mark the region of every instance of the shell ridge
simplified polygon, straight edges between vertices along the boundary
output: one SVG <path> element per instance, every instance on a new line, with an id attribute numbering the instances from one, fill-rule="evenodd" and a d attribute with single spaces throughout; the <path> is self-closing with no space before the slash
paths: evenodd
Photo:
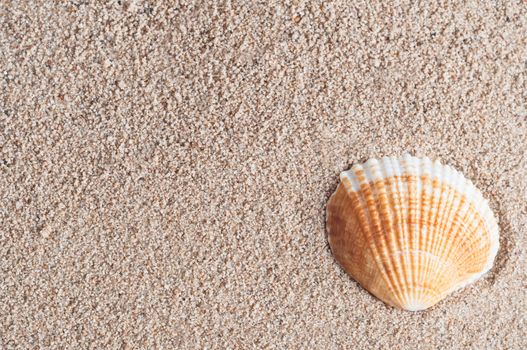
<path id="1" fill-rule="evenodd" d="M 454 238 L 450 240 L 450 244 L 446 253 L 447 259 L 455 258 L 458 262 L 458 266 L 465 266 L 463 263 L 466 258 L 464 256 L 463 251 L 459 252 L 457 256 L 452 256 L 455 252 L 454 241 L 455 238 L 459 239 L 461 245 L 466 245 L 471 246 L 477 241 L 481 241 L 484 235 L 479 236 L 474 234 L 484 227 L 482 218 L 476 206 L 470 202 L 468 198 L 475 195 L 474 191 L 475 187 L 459 173 L 455 172 L 457 176 L 456 181 L 461 186 L 465 186 L 468 190 L 469 195 L 460 194 L 462 203 L 469 201 L 467 213 L 468 217 L 467 222 L 471 224 L 463 228 L 463 225 L 459 225 L 457 230 L 454 235 Z M 455 284 L 456 287 L 462 279 L 468 275 L 466 270 L 464 270 L 459 273 L 458 279 Z M 455 220 L 460 215 L 452 217 Z M 460 212 L 458 208 L 458 213 Z"/>
<path id="2" fill-rule="evenodd" d="M 398 272 L 394 257 L 390 253 L 390 248 L 393 248 L 393 242 L 395 242 L 393 231 L 393 215 L 388 201 L 388 197 L 386 187 L 386 181 L 387 177 L 384 162 L 372 170 L 378 171 L 381 181 L 377 181 L 373 187 L 375 192 L 375 197 L 379 199 L 376 203 L 376 211 L 380 214 L 379 217 L 383 230 L 387 234 L 381 235 L 381 240 L 385 248 L 385 254 L 387 262 L 389 265 L 389 270 L 394 272 L 389 275 L 394 277 L 390 279 L 394 287 L 398 291 L 397 298 L 401 307 L 404 299 L 404 294 L 402 291 L 402 284 Z M 383 211 L 384 207 L 387 213 Z M 388 235 L 390 235 L 389 239 L 388 241 Z M 386 219 L 387 215 L 388 222 Z M 391 241 L 391 246 L 389 243 Z"/>
<path id="3" fill-rule="evenodd" d="M 412 233 L 411 238 L 412 251 L 417 252 L 419 251 L 419 238 L 420 236 L 419 231 L 420 213 L 419 208 L 421 207 L 420 196 L 419 162 L 412 158 L 411 158 L 411 167 L 408 174 L 411 180 L 409 180 L 411 201 L 410 220 Z M 415 305 L 419 303 L 419 254 L 410 254 L 414 264 L 413 274 L 412 295 L 411 303 L 408 305 Z"/>
<path id="4" fill-rule="evenodd" d="M 436 179 L 437 186 L 434 190 L 434 196 L 436 199 L 436 206 L 434 207 L 435 215 L 435 219 L 433 223 L 432 241 L 430 245 L 430 252 L 435 254 L 437 249 L 436 247 L 438 243 L 441 227 L 441 223 L 443 211 L 439 210 L 445 206 L 445 201 L 446 197 L 443 190 L 444 186 L 444 180 L 441 180 L 446 177 L 446 168 L 437 160 L 434 165 L 435 165 L 434 179 Z M 433 262 L 431 267 L 433 272 L 437 267 L 436 262 Z"/>
<path id="5" fill-rule="evenodd" d="M 422 214 L 423 200 L 422 196 L 423 190 L 423 183 L 421 178 L 423 169 L 422 168 L 422 161 L 416 159 L 415 164 L 415 176 L 414 174 L 415 182 L 415 207 L 414 209 L 415 221 L 413 225 L 415 237 L 414 242 L 417 254 L 413 254 L 416 268 L 415 273 L 415 281 L 416 283 L 414 287 L 414 304 L 422 304 L 422 285 L 421 281 L 422 275 L 422 271 L 421 261 L 424 255 L 420 254 L 421 250 L 422 227 Z"/>
<path id="6" fill-rule="evenodd" d="M 430 227 L 429 223 L 430 207 L 430 198 L 429 193 L 431 189 L 429 171 L 430 160 L 427 158 L 423 158 L 420 164 L 421 168 L 419 177 L 419 181 L 421 185 L 420 202 L 419 206 L 421 215 L 419 223 L 420 227 L 420 231 L 418 243 L 419 251 L 424 254 L 419 255 L 419 260 L 418 279 L 420 287 L 425 288 L 427 283 L 428 273 L 426 265 L 431 259 L 429 252 L 426 249 L 426 243 L 429 238 L 429 232 Z M 423 302 L 429 303 L 428 295 L 424 294 L 421 291 L 419 299 Z"/>
<path id="7" fill-rule="evenodd" d="M 400 175 L 398 183 L 400 193 L 405 195 L 403 200 L 404 206 L 401 210 L 401 214 L 403 218 L 403 239 L 406 249 L 411 249 L 410 242 L 410 232 L 409 225 L 410 227 L 409 206 L 409 199 L 408 182 L 403 180 L 407 174 L 406 173 L 406 159 L 404 158 L 402 159 L 397 159 L 393 160 L 397 163 Z M 409 286 L 408 292 L 405 296 L 405 303 L 407 303 L 411 297 L 412 292 L 411 287 L 413 283 L 413 279 L 412 275 L 413 267 L 412 260 L 408 254 L 405 254 L 404 257 L 405 264 L 407 268 L 407 272 L 406 281 Z"/>
<path id="8" fill-rule="evenodd" d="M 460 200 L 453 202 L 458 204 L 452 209 L 447 216 L 454 222 L 446 221 L 454 230 L 451 234 L 447 235 L 447 240 L 444 245 L 445 249 L 440 255 L 445 255 L 448 262 L 455 260 L 458 264 L 453 266 L 464 266 L 464 262 L 472 257 L 454 256 L 456 248 L 454 242 L 459 240 L 461 245 L 471 246 L 476 243 L 474 241 L 479 237 L 475 233 L 484 226 L 483 219 L 473 204 L 468 200 L 466 196 L 456 191 L 457 183 L 447 185 L 452 194 Z M 457 285 L 459 280 L 467 277 L 467 272 L 457 270 L 458 274 L 455 285 Z M 462 174 L 455 172 L 456 181 L 463 181 Z M 438 276 L 440 278 L 446 268 L 443 264 L 443 270 L 439 270 Z M 480 223 L 473 227 L 469 224 L 468 226 L 466 223 Z"/>
<path id="9" fill-rule="evenodd" d="M 387 278 L 383 265 L 374 257 L 379 256 L 379 251 L 370 228 L 373 227 L 369 214 L 368 201 L 366 197 L 368 183 L 364 181 L 363 167 L 359 165 L 353 168 L 353 173 L 361 187 L 361 190 L 353 193 L 359 202 L 357 209 L 359 212 L 357 216 L 361 230 L 360 234 L 365 238 L 371 238 L 369 239 L 363 239 L 368 242 L 367 246 L 371 256 L 374 258 L 373 260 L 377 269 L 385 282 Z M 387 286 L 393 294 L 393 288 L 392 290 L 389 284 Z M 362 284 L 362 280 L 358 282 Z M 377 292 L 371 290 L 369 292 Z M 350 195 L 349 191 L 347 194 Z"/>
<path id="10" fill-rule="evenodd" d="M 437 207 L 434 207 L 435 213 L 435 219 L 433 224 L 432 233 L 432 241 L 430 245 L 430 252 L 435 256 L 437 256 L 438 245 L 440 245 L 442 232 L 442 228 L 441 228 L 443 219 L 444 211 L 440 210 L 445 206 L 446 198 L 444 191 L 444 183 L 440 180 L 446 177 L 446 168 L 436 163 L 436 172 L 437 184 L 437 192 L 434 188 L 434 196 L 439 198 L 436 203 Z M 437 261 L 431 261 L 431 271 L 437 271 L 438 264 Z M 433 284 L 434 277 L 430 283 L 432 286 Z"/>
<path id="11" fill-rule="evenodd" d="M 468 217 L 467 222 L 474 223 L 474 224 L 467 226 L 464 232 L 460 230 L 459 234 L 464 234 L 465 237 L 477 237 L 476 233 L 479 231 L 484 230 L 484 225 L 482 219 L 475 209 L 471 206 L 466 215 Z M 469 271 L 474 267 L 472 266 L 467 266 L 468 269 L 463 270 L 462 274 L 451 289 L 451 290 L 455 290 L 459 289 L 462 283 L 463 279 L 470 278 L 475 275 L 474 273 Z M 465 255 L 462 250 L 456 258 L 458 262 L 459 266 L 466 266 L 465 264 L 471 261 L 471 259 L 475 259 L 473 255 Z M 476 260 L 475 263 L 483 267 L 485 261 L 480 261 Z M 475 242 L 469 239 L 467 245 L 472 246 Z M 480 235 L 478 240 L 480 241 L 486 238 L 484 235 Z M 466 243 L 467 239 L 464 239 L 462 243 Z"/>
<path id="12" fill-rule="evenodd" d="M 394 255 L 403 250 L 402 235 L 396 235 L 395 232 L 403 233 L 403 221 L 401 213 L 402 204 L 401 203 L 401 196 L 397 195 L 401 193 L 398 189 L 399 179 L 396 174 L 393 164 L 394 164 L 392 157 L 385 159 L 385 165 L 382 170 L 385 170 L 384 176 L 392 178 L 387 187 L 389 188 L 391 195 L 387 196 L 390 203 L 390 215 L 395 222 L 392 229 L 392 239 L 394 250 L 393 256 Z M 400 302 L 402 303 L 405 299 L 405 296 L 409 291 L 407 287 L 406 278 L 407 273 L 406 271 L 405 264 L 400 262 L 405 257 L 396 256 L 392 257 L 397 261 L 396 266 L 396 277 L 401 290 Z"/>
<path id="13" fill-rule="evenodd" d="M 466 218 L 467 222 L 472 223 L 472 225 L 467 225 L 463 239 L 463 243 L 470 245 L 478 243 L 480 247 L 485 241 L 488 241 L 488 236 L 484 234 L 480 235 L 473 234 L 479 231 L 484 233 L 485 227 L 484 220 L 474 207 L 472 204 L 469 209 L 467 214 L 469 218 Z M 468 258 L 468 256 L 462 255 L 458 258 L 463 259 Z"/>
<path id="14" fill-rule="evenodd" d="M 408 194 L 408 213 L 407 228 L 408 236 L 407 234 L 408 244 L 412 250 L 416 249 L 414 242 L 415 240 L 415 224 L 416 220 L 415 207 L 415 196 L 414 179 L 411 174 L 415 174 L 413 159 L 409 155 L 405 155 L 403 164 L 404 166 L 404 172 L 409 181 L 405 181 L 406 186 L 406 190 Z M 407 306 L 414 304 L 416 296 L 415 287 L 416 283 L 416 279 L 412 272 L 416 270 L 416 258 L 413 256 L 409 256 L 410 266 L 410 282 L 412 287 L 406 301 Z"/>
<path id="15" fill-rule="evenodd" d="M 488 204 L 488 201 L 483 196 L 481 192 L 473 183 L 470 179 L 464 177 L 460 172 L 448 165 L 443 165 L 437 160 L 435 162 L 439 166 L 449 170 L 449 172 L 453 172 L 459 177 L 463 179 L 461 182 L 452 181 L 451 176 L 442 179 L 448 184 L 454 187 L 454 189 L 460 193 L 464 194 L 466 198 L 470 198 L 472 203 L 476 204 L 476 209 L 484 219 L 485 223 L 486 223 L 488 232 L 490 232 L 491 236 L 496 238 L 492 241 L 496 244 L 493 247 L 497 253 L 499 246 L 499 237 L 497 224 L 495 224 L 496 220 Z M 492 261 L 490 263 L 492 266 Z"/>
<path id="16" fill-rule="evenodd" d="M 378 236 L 381 238 L 378 247 L 376 239 L 371 239 L 374 243 L 376 251 L 381 259 L 380 264 L 384 272 L 382 276 L 389 289 L 391 290 L 396 299 L 391 302 L 398 301 L 398 295 L 395 284 L 388 272 L 392 269 L 387 260 L 381 258 L 387 255 L 385 247 L 386 243 L 383 239 L 382 232 L 385 232 L 385 228 L 382 221 L 378 204 L 378 193 L 376 192 L 375 179 L 376 178 L 372 172 L 371 168 L 375 166 L 376 162 L 368 162 L 364 168 L 365 177 L 365 181 L 361 192 L 370 194 L 372 198 L 366 201 L 366 205 L 368 212 L 370 218 L 377 223 L 373 228 L 380 228 L 380 233 L 375 230 L 373 238 Z"/>
<path id="17" fill-rule="evenodd" d="M 440 204 L 436 210 L 440 212 L 438 224 L 436 228 L 436 233 L 434 236 L 435 240 L 432 252 L 432 255 L 439 256 L 442 249 L 448 240 L 448 236 L 445 229 L 453 206 L 452 199 L 454 192 L 451 187 L 443 183 L 441 186 L 441 192 L 442 196 Z M 433 265 L 434 270 L 436 272 L 430 282 L 434 286 L 443 276 L 438 272 L 441 267 L 437 260 Z M 443 173 L 443 178 L 447 178 L 450 180 L 451 173 L 449 167 L 443 167 L 442 171 Z"/>
<path id="18" fill-rule="evenodd" d="M 445 212 L 444 219 L 441 226 L 442 233 L 441 238 L 442 242 L 438 245 L 439 249 L 436 251 L 437 256 L 441 256 L 445 257 L 445 264 L 437 266 L 437 273 L 433 281 L 436 282 L 441 282 L 445 277 L 445 273 L 449 265 L 451 255 L 456 248 L 452 245 L 458 237 L 457 232 L 460 230 L 456 228 L 457 221 L 456 223 L 455 213 L 459 211 L 464 204 L 464 199 L 453 188 L 449 188 L 449 198 L 448 202 L 450 204 Z M 455 281 L 457 281 L 461 275 L 457 264 L 454 264 L 456 271 Z"/>
<path id="19" fill-rule="evenodd" d="M 426 231 L 427 225 L 424 217 L 428 208 L 425 204 L 427 199 L 426 194 L 426 183 L 424 180 L 426 176 L 426 157 L 417 162 L 418 167 L 416 176 L 417 184 L 417 211 L 417 219 L 416 223 L 418 231 L 416 242 L 419 254 L 417 254 L 417 268 L 416 272 L 417 288 L 416 287 L 417 293 L 416 299 L 422 305 L 427 296 L 423 294 L 423 289 L 425 282 L 424 260 L 428 260 L 426 254 L 422 254 L 422 244 L 426 237 Z"/>
<path id="20" fill-rule="evenodd" d="M 452 182 L 446 186 L 449 192 L 448 203 L 451 203 L 446 211 L 446 215 L 442 225 L 441 226 L 441 230 L 443 232 L 443 242 L 439 245 L 438 256 L 442 256 L 446 257 L 446 261 L 450 261 L 453 257 L 452 256 L 460 244 L 464 244 L 465 238 L 461 232 L 464 232 L 460 226 L 460 220 L 456 220 L 456 217 L 464 205 L 467 200 L 464 195 L 456 190 L 460 186 L 459 182 L 460 178 L 459 174 L 451 168 L 448 169 Z M 455 261 L 456 273 L 455 279 L 453 285 L 457 284 L 457 281 L 465 275 L 465 271 L 460 271 L 460 265 L 458 261 Z M 437 278 L 434 281 L 443 277 L 448 265 L 438 266 Z M 462 240 L 457 246 L 453 243 L 460 239 Z M 445 232 L 450 228 L 450 232 Z M 469 205 L 469 213 L 470 211 L 470 203 Z"/>
<path id="21" fill-rule="evenodd" d="M 395 184 L 397 191 L 400 195 L 398 197 L 399 208 L 398 212 L 401 238 L 402 243 L 400 248 L 401 250 L 410 248 L 408 240 L 409 235 L 408 230 L 408 216 L 407 218 L 408 211 L 407 207 L 408 201 L 408 192 L 403 190 L 404 185 L 404 181 L 402 181 L 403 175 L 403 171 L 397 158 L 392 157 L 391 160 L 393 164 L 395 179 Z M 404 259 L 403 268 L 406 290 L 404 298 L 405 303 L 410 294 L 410 290 L 407 283 L 411 282 L 411 267 L 409 256 L 405 254 L 401 256 L 403 261 Z"/>
<path id="22" fill-rule="evenodd" d="M 429 280 L 431 273 L 431 267 L 435 262 L 436 257 L 431 253 L 431 247 L 435 237 L 433 233 L 434 229 L 433 223 L 435 219 L 436 212 L 433 208 L 434 200 L 437 200 L 434 196 L 434 190 L 432 177 L 428 175 L 427 180 L 428 182 L 422 187 L 426 190 L 427 186 L 429 191 L 427 200 L 428 206 L 428 210 L 423 220 L 424 224 L 422 228 L 426 227 L 426 234 L 421 245 L 421 249 L 422 257 L 425 261 L 421 273 L 421 286 L 432 289 L 432 285 Z M 433 301 L 429 294 L 425 296 L 426 305 L 430 305 Z"/>
<path id="23" fill-rule="evenodd" d="M 473 227 L 469 227 L 469 230 L 465 231 L 469 234 L 465 235 L 468 237 L 472 237 L 476 236 L 475 233 L 481 230 L 485 230 L 484 220 L 478 214 L 474 209 L 473 211 L 469 211 L 470 215 L 474 221 L 474 222 L 478 222 L 478 225 L 473 224 Z M 466 262 L 474 257 L 466 253 L 466 255 L 462 255 L 458 258 L 462 267 Z M 484 237 L 486 236 L 482 235 L 478 238 L 479 243 L 486 240 L 490 245 L 489 237 Z M 473 276 L 478 274 L 476 273 L 467 271 L 463 271 L 466 276 Z M 486 261 L 478 261 L 480 266 L 484 268 Z M 469 245 L 475 244 L 476 242 L 469 241 Z"/>
<path id="24" fill-rule="evenodd" d="M 427 234 L 427 239 L 425 248 L 425 251 L 431 254 L 434 241 L 437 233 L 436 233 L 438 210 L 436 210 L 440 202 L 440 197 L 437 196 L 438 191 L 435 190 L 439 187 L 439 183 L 436 177 L 437 166 L 437 162 L 431 163 L 430 178 L 430 198 L 429 202 L 430 208 L 429 208 L 427 221 L 429 225 L 429 228 Z M 424 270 L 426 274 L 432 274 L 432 268 L 435 263 L 434 259 L 428 259 L 425 265 Z M 428 302 L 432 303 L 433 299 Z M 427 281 L 429 285 L 431 281 Z"/>
<path id="25" fill-rule="evenodd" d="M 399 272 L 395 257 L 390 253 L 390 249 L 394 250 L 397 246 L 397 241 L 394 232 L 394 226 L 393 219 L 395 215 L 390 204 L 386 183 L 388 178 L 384 160 L 376 170 L 380 173 L 381 181 L 378 181 L 374 187 L 376 193 L 376 197 L 379 198 L 379 202 L 376 202 L 380 219 L 385 235 L 382 235 L 381 241 L 382 240 L 386 249 L 385 254 L 389 263 L 389 267 L 393 274 L 392 281 L 397 292 L 397 298 L 400 306 L 401 305 L 404 295 L 402 288 L 403 284 Z"/>

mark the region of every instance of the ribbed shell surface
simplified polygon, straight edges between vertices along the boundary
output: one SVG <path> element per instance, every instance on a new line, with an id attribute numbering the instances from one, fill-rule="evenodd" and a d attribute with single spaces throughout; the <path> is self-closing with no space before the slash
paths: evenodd
<path id="1" fill-rule="evenodd" d="M 452 168 L 426 158 L 419 158 L 406 155 L 399 157 L 385 157 L 381 159 L 372 159 L 363 164 L 356 165 L 340 175 L 341 182 L 329 201 L 327 208 L 327 221 L 328 239 L 335 258 L 351 276 L 370 292 L 388 304 L 400 308 L 414 311 L 426 309 L 440 301 L 451 292 L 476 280 L 491 268 L 498 249 L 498 226 L 487 202 L 473 184 Z"/>

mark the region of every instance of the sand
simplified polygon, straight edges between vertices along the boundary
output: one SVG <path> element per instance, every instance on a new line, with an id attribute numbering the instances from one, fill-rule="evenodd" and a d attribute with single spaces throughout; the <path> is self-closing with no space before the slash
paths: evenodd
<path id="1" fill-rule="evenodd" d="M 416 5 L 405 2 L 370 3 L 345 1 L 255 3 L 227 1 L 214 6 L 199 2 L 164 4 L 153 1 L 114 1 L 107 4 L 84 1 L 4 1 L 0 5 L 0 348 L 143 349 L 149 348 L 318 349 L 521 349 L 527 347 L 526 235 L 527 231 L 527 4 L 517 1 L 469 1 L 466 5 L 442 1 Z M 424 312 L 410 313 L 387 307 L 346 275 L 331 255 L 325 233 L 325 205 L 338 183 L 338 174 L 357 161 L 405 152 L 436 158 L 459 169 L 483 191 L 500 222 L 501 246 L 494 268 L 484 278 Z"/>

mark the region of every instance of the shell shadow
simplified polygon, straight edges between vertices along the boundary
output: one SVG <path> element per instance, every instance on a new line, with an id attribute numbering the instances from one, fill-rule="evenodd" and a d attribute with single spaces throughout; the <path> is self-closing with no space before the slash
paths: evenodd
<path id="1" fill-rule="evenodd" d="M 496 212 L 498 215 L 500 234 L 499 242 L 500 246 L 493 267 L 489 272 L 489 276 L 485 279 L 490 286 L 493 286 L 501 278 L 502 272 L 506 269 L 510 262 L 511 254 L 516 244 L 513 237 L 510 233 L 513 229 L 506 213 L 500 206 Z"/>
<path id="2" fill-rule="evenodd" d="M 325 191 L 324 196 L 325 202 L 323 206 L 324 216 L 324 222 L 323 220 L 324 228 L 324 235 L 326 246 L 326 247 L 330 253 L 331 252 L 328 240 L 328 234 L 326 226 L 327 218 L 327 205 L 331 197 L 336 190 L 340 182 L 340 180 L 337 173 L 337 175 L 334 181 L 332 181 L 330 186 Z"/>

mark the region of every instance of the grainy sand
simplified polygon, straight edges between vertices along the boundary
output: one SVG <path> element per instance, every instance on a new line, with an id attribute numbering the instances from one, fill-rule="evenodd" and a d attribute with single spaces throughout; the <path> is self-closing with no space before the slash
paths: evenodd
<path id="1" fill-rule="evenodd" d="M 194 348 L 359 349 L 521 349 L 527 347 L 526 239 L 527 229 L 527 5 L 519 1 L 471 1 L 466 5 L 432 1 L 428 4 L 326 1 L 322 5 L 296 1 L 250 4 L 228 1 L 216 6 L 196 2 L 174 5 L 121 1 L 89 4 L 85 1 L 2 1 L 0 10 L 0 348 L 101 349 Z M 407 153 L 430 156 L 457 167 L 483 191 L 500 222 L 501 246 L 495 266 L 486 277 L 423 313 L 410 313 L 389 308 L 366 292 L 341 269 L 331 255 L 325 235 L 325 204 L 337 185 L 339 172 L 369 157 Z"/>

